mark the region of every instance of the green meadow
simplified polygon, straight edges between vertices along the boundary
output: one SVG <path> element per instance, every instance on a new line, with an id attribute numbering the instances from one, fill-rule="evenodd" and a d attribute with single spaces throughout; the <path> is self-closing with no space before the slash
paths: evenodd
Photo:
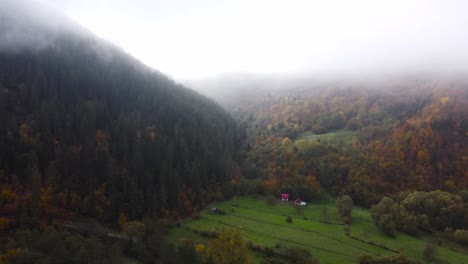
<path id="1" fill-rule="evenodd" d="M 215 231 L 220 228 L 227 227 L 238 227 L 250 243 L 279 250 L 288 247 L 301 247 L 308 250 L 324 264 L 345 263 L 357 263 L 358 258 L 363 254 L 367 254 L 377 257 L 388 256 L 403 251 L 406 255 L 423 263 L 430 263 L 424 257 L 423 250 L 428 242 L 399 232 L 394 239 L 387 236 L 377 228 L 371 220 L 369 211 L 358 207 L 353 208 L 353 221 L 350 226 L 350 236 L 346 235 L 335 205 L 335 199 L 324 194 L 320 201 L 310 202 L 303 210 L 298 210 L 292 203 L 263 197 L 237 197 L 227 201 L 216 203 L 210 206 L 226 210 L 226 215 L 220 215 L 211 213 L 209 208 L 201 212 L 199 219 L 191 219 L 183 222 L 177 227 L 171 229 L 169 236 L 174 243 L 181 239 L 188 238 L 198 244 L 207 242 L 210 238 L 199 235 L 196 231 Z M 435 245 L 437 252 L 435 263 L 468 263 L 468 255 Z M 259 253 L 253 252 L 254 260 L 259 263 L 261 259 Z M 328 217 L 328 222 L 323 222 L 325 210 Z M 285 221 L 288 216 L 292 217 L 292 224 Z"/>

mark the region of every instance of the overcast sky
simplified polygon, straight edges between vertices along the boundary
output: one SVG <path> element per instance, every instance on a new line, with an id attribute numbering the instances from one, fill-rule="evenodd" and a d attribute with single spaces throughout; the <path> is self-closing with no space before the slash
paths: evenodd
<path id="1" fill-rule="evenodd" d="M 334 72 L 365 72 L 395 70 L 436 70 L 459 71 L 468 69 L 468 1 L 460 0 L 393 0 L 389 1 L 369 0 L 326 0 L 320 1 L 306 0 L 99 0 L 38 0 L 61 10 L 98 35 L 115 43 L 148 65 L 161 71 L 176 79 L 208 76 L 229 72 L 273 73 Z"/>

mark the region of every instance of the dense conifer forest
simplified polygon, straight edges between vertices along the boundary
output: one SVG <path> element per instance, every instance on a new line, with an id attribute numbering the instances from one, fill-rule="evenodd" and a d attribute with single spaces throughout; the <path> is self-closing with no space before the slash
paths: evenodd
<path id="1" fill-rule="evenodd" d="M 216 104 L 203 96 L 172 81 L 158 72 L 150 69 L 112 45 L 91 35 L 71 32 L 49 33 L 45 28 L 45 35 L 54 39 L 48 46 L 38 48 L 24 47 L 12 51 L 3 48 L 0 53 L 0 150 L 0 185 L 9 198 L 2 199 L 2 212 L 10 216 L 25 214 L 37 218 L 41 216 L 53 217 L 58 216 L 58 207 L 113 223 L 122 213 L 132 219 L 140 219 L 144 216 L 169 216 L 175 214 L 189 214 L 215 198 L 230 193 L 225 185 L 231 177 L 232 160 L 238 138 L 235 122 L 232 117 Z"/>

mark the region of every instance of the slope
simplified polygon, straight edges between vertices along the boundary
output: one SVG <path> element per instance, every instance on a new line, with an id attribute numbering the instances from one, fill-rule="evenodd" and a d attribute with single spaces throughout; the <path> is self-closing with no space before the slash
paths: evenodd
<path id="1" fill-rule="evenodd" d="M 63 210 L 83 214 L 114 223 L 120 215 L 135 220 L 147 215 L 157 216 L 189 213 L 218 195 L 230 176 L 237 138 L 236 125 L 232 118 L 212 101 L 176 83 L 154 70 L 147 67 L 110 43 L 100 39 L 61 15 L 25 1 L 1 1 L 0 11 L 0 102 L 0 186 L 11 195 L 2 200 L 2 214 L 11 216 L 24 215 L 36 221 L 41 216 L 54 217 L 63 216 Z"/>

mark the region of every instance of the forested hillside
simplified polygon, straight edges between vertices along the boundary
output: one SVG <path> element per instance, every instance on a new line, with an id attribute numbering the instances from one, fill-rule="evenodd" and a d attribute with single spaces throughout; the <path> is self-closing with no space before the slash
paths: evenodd
<path id="1" fill-rule="evenodd" d="M 237 107 L 234 114 L 243 123 L 247 140 L 244 147 L 245 160 L 242 169 L 244 177 L 237 186 L 247 192 L 263 191 L 268 194 L 277 195 L 282 192 L 289 192 L 304 199 L 313 199 L 324 188 L 336 194 L 350 194 L 356 203 L 367 206 L 375 204 L 385 195 L 394 195 L 404 191 L 423 190 L 427 191 L 439 189 L 457 194 L 468 187 L 467 163 L 468 159 L 468 85 L 462 81 L 431 80 L 423 78 L 400 78 L 392 81 L 360 84 L 353 83 L 318 86 L 308 89 L 294 89 L 259 95 Z"/>
<path id="2" fill-rule="evenodd" d="M 42 217 L 64 217 L 67 211 L 89 216 L 114 224 L 119 216 L 130 219 L 140 219 L 144 216 L 166 216 L 190 213 L 214 199 L 229 195 L 229 181 L 232 169 L 232 160 L 238 138 L 234 120 L 214 102 L 172 81 L 126 54 L 118 48 L 96 37 L 67 20 L 48 23 L 20 4 L 8 6 L 6 1 L 7 7 L 0 10 L 0 129 L 0 207 L 3 216 L 24 218 L 26 222 L 36 223 Z"/>

